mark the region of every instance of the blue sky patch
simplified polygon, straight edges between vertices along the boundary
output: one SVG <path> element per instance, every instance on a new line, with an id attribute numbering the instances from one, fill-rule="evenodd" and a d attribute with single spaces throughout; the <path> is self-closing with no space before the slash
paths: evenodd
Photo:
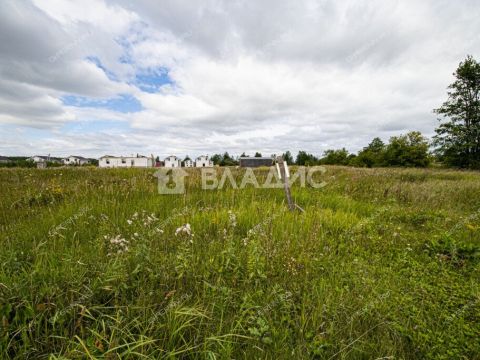
<path id="1" fill-rule="evenodd" d="M 173 84 L 173 82 L 169 76 L 168 69 L 166 68 L 158 68 L 160 69 L 147 71 L 136 74 L 135 85 L 145 92 L 153 93 L 157 93 L 161 86 L 169 84 Z"/>
<path id="2" fill-rule="evenodd" d="M 99 58 L 95 56 L 88 56 L 86 59 L 90 62 L 94 64 L 99 68 L 104 71 L 104 72 L 111 81 L 115 81 L 118 82 L 119 80 L 117 76 L 103 65 L 102 64 Z"/>
<path id="3" fill-rule="evenodd" d="M 74 121 L 66 123 L 63 125 L 61 130 L 64 132 L 81 133 L 88 133 L 92 132 L 96 133 L 104 131 L 112 131 L 113 129 L 117 132 L 122 130 L 125 131 L 131 128 L 130 127 L 127 121 L 117 121 L 119 120 L 112 121 L 107 120 L 103 121 Z"/>
<path id="4" fill-rule="evenodd" d="M 134 96 L 127 94 L 123 94 L 113 98 L 101 100 L 78 96 L 70 95 L 65 96 L 61 98 L 63 104 L 70 106 L 83 107 L 104 108 L 124 113 L 128 113 L 141 111 L 143 108 L 141 104 Z"/>

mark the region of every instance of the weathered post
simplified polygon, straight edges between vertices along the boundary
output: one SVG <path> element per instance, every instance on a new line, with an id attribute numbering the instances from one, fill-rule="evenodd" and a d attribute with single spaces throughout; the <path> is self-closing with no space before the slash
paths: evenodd
<path id="1" fill-rule="evenodd" d="M 304 210 L 294 203 L 292 199 L 290 190 L 289 179 L 290 175 L 288 169 L 288 164 L 286 164 L 282 156 L 277 156 L 276 160 L 277 170 L 281 179 L 282 181 L 283 179 L 284 189 L 288 205 L 290 211 L 295 211 L 293 210 L 298 209 L 303 212 Z"/>

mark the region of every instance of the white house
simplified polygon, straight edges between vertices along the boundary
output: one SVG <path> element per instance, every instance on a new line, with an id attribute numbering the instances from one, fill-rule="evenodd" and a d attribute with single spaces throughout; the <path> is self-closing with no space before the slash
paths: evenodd
<path id="1" fill-rule="evenodd" d="M 87 164 L 89 163 L 89 159 L 79 156 L 74 156 L 72 155 L 63 159 L 62 160 L 65 165 L 82 165 Z"/>
<path id="2" fill-rule="evenodd" d="M 164 167 L 172 168 L 181 167 L 181 160 L 176 157 L 175 155 L 172 155 L 164 159 Z"/>
<path id="3" fill-rule="evenodd" d="M 105 155 L 99 159 L 99 168 L 111 168 L 122 167 L 126 168 L 133 167 L 141 167 L 146 168 L 155 166 L 153 157 L 148 157 L 136 154 L 136 156 L 119 156 L 121 157 L 115 156 Z"/>
<path id="4" fill-rule="evenodd" d="M 197 157 L 195 163 L 195 167 L 212 167 L 214 166 L 213 161 L 208 158 L 208 156 L 204 155 Z"/>
<path id="5" fill-rule="evenodd" d="M 186 167 L 192 167 L 194 166 L 194 162 L 190 159 L 185 160 L 183 162 L 183 166 Z"/>
<path id="6" fill-rule="evenodd" d="M 42 156 L 36 155 L 26 159 L 36 163 L 51 162 L 60 163 L 61 161 L 61 159 L 55 157 L 47 156 Z"/>

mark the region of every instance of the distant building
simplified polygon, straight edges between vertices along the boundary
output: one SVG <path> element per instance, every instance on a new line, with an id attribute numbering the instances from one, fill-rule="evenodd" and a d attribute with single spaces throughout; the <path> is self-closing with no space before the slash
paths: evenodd
<path id="1" fill-rule="evenodd" d="M 183 161 L 183 167 L 194 167 L 194 163 L 191 159 L 187 159 Z"/>
<path id="2" fill-rule="evenodd" d="M 39 160 L 41 161 L 36 162 L 36 167 L 39 169 L 43 169 L 47 168 L 47 161 L 43 160 Z"/>
<path id="3" fill-rule="evenodd" d="M 66 165 L 82 165 L 90 163 L 90 160 L 86 158 L 79 156 L 75 156 L 71 155 L 71 156 L 65 158 L 61 161 Z"/>
<path id="4" fill-rule="evenodd" d="M 197 157 L 195 163 L 195 167 L 212 167 L 214 166 L 213 161 L 208 158 L 208 156 L 204 155 Z"/>
<path id="5" fill-rule="evenodd" d="M 115 156 L 105 155 L 99 159 L 99 168 L 128 168 L 132 167 L 145 168 L 152 167 L 156 164 L 153 157 L 148 157 L 136 154 L 136 156 Z"/>
<path id="6" fill-rule="evenodd" d="M 267 167 L 272 166 L 274 162 L 273 158 L 269 157 L 240 157 L 239 162 L 240 167 L 253 167 L 251 168 L 264 166 Z"/>
<path id="7" fill-rule="evenodd" d="M 176 168 L 181 167 L 181 160 L 176 157 L 175 155 L 172 155 L 164 159 L 164 167 L 169 168 Z"/>
<path id="8" fill-rule="evenodd" d="M 7 163 L 11 162 L 11 159 L 7 157 L 1 156 L 0 157 L 0 163 Z"/>
<path id="9" fill-rule="evenodd" d="M 48 162 L 61 163 L 62 161 L 62 159 L 56 157 L 46 156 L 42 156 L 36 155 L 26 159 L 36 163 L 43 162 Z"/>

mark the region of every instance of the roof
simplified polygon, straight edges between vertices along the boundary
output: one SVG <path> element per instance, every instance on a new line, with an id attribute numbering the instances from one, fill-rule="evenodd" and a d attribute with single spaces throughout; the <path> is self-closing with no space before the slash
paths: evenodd
<path id="1" fill-rule="evenodd" d="M 120 158 L 118 159 L 125 158 L 148 158 L 145 156 L 137 154 L 136 156 L 119 156 L 105 155 L 99 158 L 99 159 L 108 158 Z"/>
<path id="2" fill-rule="evenodd" d="M 0 160 L 10 160 L 10 158 L 4 156 L 0 156 Z"/>
<path id="3" fill-rule="evenodd" d="M 173 157 L 173 158 L 178 159 L 178 157 L 174 155 L 171 155 L 167 157 L 166 156 L 165 160 L 169 159 Z"/>
<path id="4" fill-rule="evenodd" d="M 203 158 L 204 158 L 208 159 L 208 155 L 201 155 L 196 158 L 197 160 Z"/>
<path id="5" fill-rule="evenodd" d="M 53 160 L 60 161 L 61 159 L 62 158 L 51 156 L 47 156 L 35 155 L 31 157 L 30 158 L 30 159 L 36 157 L 37 157 L 44 160 L 49 160 L 49 161 Z"/>
<path id="6" fill-rule="evenodd" d="M 264 160 L 273 160 L 273 157 L 240 157 L 241 161 L 243 159 L 249 159 Z"/>
<path id="7" fill-rule="evenodd" d="M 71 155 L 66 158 L 70 158 L 72 157 L 77 158 L 83 160 L 88 160 L 90 159 L 80 156 Z"/>

